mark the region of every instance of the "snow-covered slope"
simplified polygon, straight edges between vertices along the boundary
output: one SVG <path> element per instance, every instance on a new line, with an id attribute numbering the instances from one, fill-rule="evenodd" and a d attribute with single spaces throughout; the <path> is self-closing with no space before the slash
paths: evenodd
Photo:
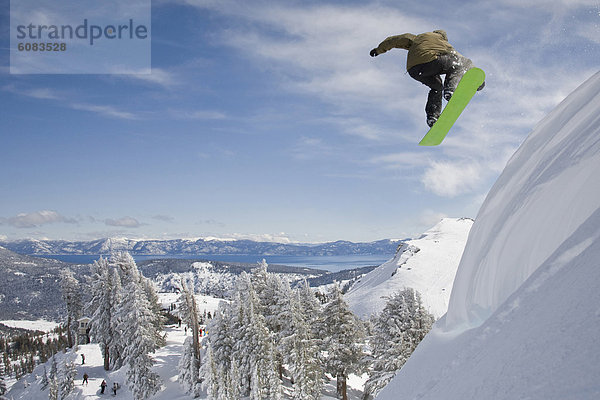
<path id="1" fill-rule="evenodd" d="M 458 219 L 445 218 L 434 227 L 417 239 L 407 241 L 393 259 L 383 264 L 360 279 L 345 296 L 353 312 L 362 318 L 367 318 L 371 315 L 379 313 L 385 305 L 387 296 L 405 288 L 410 287 L 421 293 L 426 308 L 437 318 L 441 317 L 447 310 L 449 297 L 456 272 L 473 220 L 464 218 Z"/>
<path id="2" fill-rule="evenodd" d="M 569 96 L 537 126 L 510 161 L 487 197 L 472 229 L 456 277 L 447 315 L 438 322 L 394 380 L 380 394 L 379 399 L 556 399 L 600 399 L 600 347 L 597 342 L 600 325 L 600 267 L 600 181 L 597 176 L 600 165 L 600 71 Z"/>

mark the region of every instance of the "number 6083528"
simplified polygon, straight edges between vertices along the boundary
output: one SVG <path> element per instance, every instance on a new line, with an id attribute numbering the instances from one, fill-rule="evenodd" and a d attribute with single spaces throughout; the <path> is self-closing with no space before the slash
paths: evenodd
<path id="1" fill-rule="evenodd" d="M 26 42 L 24 43 L 18 43 L 17 47 L 18 51 L 32 51 L 36 52 L 38 51 L 42 52 L 47 51 L 45 52 L 52 51 L 66 51 L 67 48 L 66 43 L 56 43 L 44 42 L 40 43 L 34 42 L 32 43 Z"/>

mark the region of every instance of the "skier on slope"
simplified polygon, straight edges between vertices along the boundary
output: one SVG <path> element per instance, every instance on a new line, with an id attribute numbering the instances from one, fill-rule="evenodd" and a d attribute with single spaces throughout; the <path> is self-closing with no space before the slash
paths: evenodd
<path id="1" fill-rule="evenodd" d="M 472 61 L 458 53 L 448 41 L 446 32 L 442 30 L 437 30 L 417 35 L 409 33 L 388 37 L 375 48 L 370 51 L 371 58 L 395 48 L 400 48 L 408 50 L 407 61 L 407 71 L 412 78 L 424 84 L 430 88 L 426 106 L 427 124 L 431 127 L 438 119 L 442 110 L 442 94 L 446 101 L 450 99 L 461 78 L 467 70 L 473 67 Z M 441 74 L 445 74 L 445 79 L 442 84 Z M 484 83 L 477 90 L 483 89 Z"/>

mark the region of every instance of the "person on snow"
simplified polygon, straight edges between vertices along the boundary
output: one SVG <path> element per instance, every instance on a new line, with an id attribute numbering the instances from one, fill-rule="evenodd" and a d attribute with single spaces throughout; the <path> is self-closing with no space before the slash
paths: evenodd
<path id="1" fill-rule="evenodd" d="M 85 385 L 89 384 L 88 383 L 88 374 L 86 373 L 84 373 L 83 378 L 82 386 Z"/>
<path id="2" fill-rule="evenodd" d="M 103 380 L 101 384 L 101 394 L 104 394 L 105 390 L 107 386 L 107 384 L 105 380 Z"/>
<path id="3" fill-rule="evenodd" d="M 408 49 L 407 62 L 407 71 L 412 78 L 422 83 L 430 88 L 426 108 L 427 124 L 431 127 L 438 119 L 442 110 L 442 96 L 448 101 L 451 97 L 464 73 L 473 66 L 473 62 L 456 51 L 448 41 L 446 32 L 442 30 L 437 30 L 417 35 L 409 33 L 388 37 L 375 48 L 370 51 L 370 56 L 375 57 L 394 48 Z M 442 74 L 446 75 L 442 84 Z M 485 82 L 477 90 L 483 89 Z"/>

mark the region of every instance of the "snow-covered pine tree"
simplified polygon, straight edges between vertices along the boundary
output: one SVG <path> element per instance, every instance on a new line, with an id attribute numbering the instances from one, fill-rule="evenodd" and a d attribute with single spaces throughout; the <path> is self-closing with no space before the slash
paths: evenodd
<path id="1" fill-rule="evenodd" d="M 231 327 L 231 306 L 226 303 L 221 303 L 213 318 L 208 322 L 207 331 L 209 332 L 208 341 L 211 348 L 211 354 L 218 370 L 227 371 L 231 371 L 233 366 L 232 357 L 233 333 Z M 204 380 L 211 379 L 206 373 L 210 370 L 204 369 L 202 376 Z"/>
<path id="2" fill-rule="evenodd" d="M 194 398 L 199 397 L 201 393 L 200 386 L 200 373 L 198 365 L 199 365 L 194 353 L 193 336 L 189 336 L 184 340 L 183 351 L 178 365 L 179 373 L 178 380 L 185 389 L 187 393 L 191 394 Z"/>
<path id="3" fill-rule="evenodd" d="M 425 310 L 419 293 L 411 288 L 407 288 L 390 296 L 382 312 L 373 320 L 374 334 L 370 341 L 372 350 L 373 364 L 369 379 L 365 384 L 363 400 L 372 399 L 389 382 L 408 359 L 419 343 L 431 328 L 434 322 L 434 317 Z"/>
<path id="4" fill-rule="evenodd" d="M 253 337 L 250 330 L 251 323 L 250 308 L 249 301 L 254 301 L 253 310 L 256 309 L 257 302 L 249 276 L 243 271 L 236 281 L 234 298 L 230 308 L 231 312 L 229 323 L 229 328 L 232 340 L 232 345 L 231 362 L 235 364 L 238 371 L 239 385 L 240 391 L 243 396 L 249 396 L 251 388 L 253 364 L 252 354 L 253 346 L 251 341 Z"/>
<path id="5" fill-rule="evenodd" d="M 113 311 L 111 314 L 111 329 L 112 331 L 110 355 L 110 366 L 115 369 L 119 369 L 123 364 L 123 354 L 126 341 L 122 336 L 122 332 L 116 329 L 118 322 L 116 315 L 121 304 L 123 293 L 123 289 L 120 274 L 117 268 L 112 268 L 111 277 L 112 277 L 111 281 L 112 285 L 111 300 L 114 307 Z"/>
<path id="6" fill-rule="evenodd" d="M 209 400 L 218 400 L 219 398 L 220 381 L 223 380 L 216 363 L 213 357 L 212 348 L 209 341 L 207 347 L 204 364 L 201 366 L 200 374 L 205 377 L 202 383 L 202 387 L 206 389 L 207 395 Z M 186 338 L 186 343 L 189 338 Z M 185 343 L 184 345 L 184 352 L 185 350 Z M 181 379 L 181 372 L 180 377 Z"/>
<path id="7" fill-rule="evenodd" d="M 426 310 L 423 304 L 421 296 L 419 292 L 410 288 L 407 294 L 408 301 L 407 302 L 409 307 L 408 312 L 411 317 L 410 319 L 411 323 L 409 328 L 407 331 L 407 338 L 411 345 L 409 350 L 411 355 L 416 348 L 430 330 L 435 322 L 435 317 Z M 412 296 L 408 293 L 412 291 Z"/>
<path id="8" fill-rule="evenodd" d="M 49 400 L 59 400 L 59 386 L 58 379 L 56 378 L 50 378 L 49 389 L 49 391 L 48 396 Z"/>
<path id="9" fill-rule="evenodd" d="M 289 320 L 291 313 L 290 299 L 292 296 L 292 292 L 289 283 L 283 280 L 277 274 L 267 273 L 268 266 L 264 258 L 258 268 L 254 270 L 251 276 L 252 286 L 255 290 L 256 295 L 258 299 L 258 310 L 264 318 L 267 328 L 273 336 L 272 341 L 277 344 L 288 334 L 289 324 Z M 283 356 L 279 348 L 275 346 L 275 357 L 279 379 L 283 380 Z"/>
<path id="10" fill-rule="evenodd" d="M 87 311 L 91 317 L 91 328 L 95 340 L 99 343 L 104 359 L 104 369 L 109 371 L 110 365 L 110 358 L 111 348 L 115 340 L 115 333 L 113 327 L 113 317 L 116 297 L 116 289 L 113 280 L 113 276 L 107 260 L 101 257 L 99 260 L 94 262 L 90 279 L 91 294 L 91 298 L 88 304 Z"/>
<path id="11" fill-rule="evenodd" d="M 240 381 L 239 376 L 239 372 L 235 363 L 232 364 L 231 370 L 225 371 L 221 371 L 220 375 L 224 378 L 222 387 L 224 387 L 224 395 L 223 399 L 232 400 L 237 400 L 241 398 L 241 394 L 240 387 L 238 383 Z"/>
<path id="12" fill-rule="evenodd" d="M 231 307 L 232 315 L 230 326 L 233 339 L 232 356 L 232 362 L 236 364 L 239 374 L 240 393 L 244 396 L 261 396 L 267 393 L 273 398 L 277 398 L 280 388 L 276 364 L 275 349 L 272 336 L 267 327 L 264 316 L 260 312 L 261 304 L 249 275 L 243 272 L 236 281 L 235 294 Z M 262 382 L 258 388 L 258 381 Z M 258 375 L 253 377 L 256 371 Z M 273 379 L 274 373 L 277 379 Z M 259 368 L 255 371 L 257 364 Z"/>
<path id="13" fill-rule="evenodd" d="M 285 300 L 284 303 L 289 303 L 289 299 L 291 290 L 288 283 L 283 281 L 278 275 L 267 272 L 268 266 L 267 262 L 263 259 L 259 264 L 252 272 L 249 276 L 252 287 L 258 299 L 258 307 L 256 311 L 263 315 L 268 328 L 273 333 L 277 333 L 281 331 L 282 323 L 280 314 L 282 306 L 278 300 Z"/>
<path id="14" fill-rule="evenodd" d="M 152 310 L 153 316 L 152 324 L 154 328 L 155 341 L 156 341 L 158 347 L 162 347 L 166 345 L 166 335 L 163 334 L 163 327 L 165 319 L 161 312 L 161 305 L 154 284 L 150 279 L 146 278 L 140 273 L 139 276 L 140 281 L 150 305 L 150 309 Z"/>
<path id="15" fill-rule="evenodd" d="M 59 376 L 59 387 L 60 399 L 63 400 L 73 391 L 74 387 L 74 381 L 77 375 L 77 370 L 74 362 L 72 358 L 67 356 L 64 360 Z"/>
<path id="16" fill-rule="evenodd" d="M 199 369 L 201 365 L 200 352 L 200 345 L 199 322 L 196 300 L 195 301 L 193 282 L 187 283 L 182 280 L 181 285 L 182 291 L 178 302 L 180 316 L 192 332 L 191 338 L 186 338 L 186 342 L 184 346 L 184 352 L 180 365 L 179 363 L 180 373 L 180 380 L 189 393 L 191 393 L 197 398 L 200 394 L 200 380 Z"/>
<path id="17" fill-rule="evenodd" d="M 134 260 L 128 252 L 121 252 L 112 254 L 110 263 L 118 273 L 118 278 L 114 277 L 113 284 L 116 288 L 121 287 L 119 294 L 119 309 L 115 311 L 114 336 L 114 368 L 133 362 L 131 357 L 134 353 L 139 355 L 142 348 L 149 349 L 146 355 L 151 360 L 148 354 L 164 344 L 165 339 L 158 321 L 162 321 L 161 317 L 157 316 L 158 308 L 156 295 L 148 281 L 139 271 Z M 140 338 L 136 333 L 144 332 L 144 336 Z M 132 350 L 132 346 L 139 346 L 139 350 Z M 157 377 L 153 375 L 151 381 Z M 136 339 L 132 343 L 132 338 Z"/>
<path id="18" fill-rule="evenodd" d="M 0 359 L 0 400 L 4 400 L 5 398 L 4 396 L 7 391 L 7 388 L 5 378 L 5 370 L 4 363 L 2 359 Z"/>
<path id="19" fill-rule="evenodd" d="M 155 316 L 150 303 L 147 298 L 147 294 L 139 278 L 139 273 L 133 259 L 128 254 L 118 259 L 116 263 L 121 272 L 121 277 L 126 283 L 123 288 L 121 304 L 116 313 L 116 330 L 120 332 L 122 342 L 122 351 L 121 356 L 124 363 L 129 367 L 127 372 L 128 384 L 136 400 L 142 400 L 148 398 L 160 388 L 160 377 L 152 371 L 153 360 L 150 355 L 158 348 L 154 323 Z"/>
<path id="20" fill-rule="evenodd" d="M 51 359 L 50 370 L 48 377 L 50 381 L 51 380 L 54 378 L 58 379 L 58 363 L 54 354 Z"/>
<path id="21" fill-rule="evenodd" d="M 68 347 L 72 348 L 74 343 L 73 338 L 73 333 L 77 328 L 77 321 L 82 315 L 82 306 L 81 289 L 79 281 L 74 276 L 73 272 L 67 269 L 61 270 L 60 279 L 60 284 L 62 297 L 66 305 L 67 317 L 67 333 Z"/>
<path id="22" fill-rule="evenodd" d="M 48 396 L 49 400 L 59 400 L 59 386 L 58 367 L 56 358 L 53 355 L 51 362 L 51 366 L 49 376 L 49 391 Z"/>
<path id="23" fill-rule="evenodd" d="M 308 283 L 306 279 L 303 280 L 297 289 L 299 291 L 301 308 L 303 310 L 303 314 L 312 332 L 312 335 L 315 339 L 320 337 L 319 331 L 320 327 L 318 322 L 321 317 L 321 303 Z"/>
<path id="24" fill-rule="evenodd" d="M 320 399 L 324 372 L 321 364 L 320 355 L 320 344 L 318 339 L 313 336 L 313 332 L 309 323 L 311 316 L 306 314 L 305 310 L 303 309 L 301 297 L 305 293 L 300 289 L 296 289 L 290 300 L 291 308 L 291 312 L 289 318 L 289 324 L 288 335 L 281 340 L 280 344 L 280 348 L 285 357 L 285 361 L 289 367 L 292 375 L 294 386 L 293 399 L 302 400 L 316 400 Z"/>
<path id="25" fill-rule="evenodd" d="M 335 284 L 328 296 L 330 300 L 325 306 L 323 312 L 324 320 L 323 329 L 324 327 L 325 346 L 328 354 L 325 361 L 326 371 L 337 378 L 337 390 L 338 394 L 343 400 L 347 400 L 347 386 L 346 381 L 349 374 L 363 371 L 364 367 L 361 362 L 364 355 L 360 344 L 364 341 L 364 331 L 362 327 L 362 322 L 356 318 L 343 298 L 339 285 Z"/>
<path id="26" fill-rule="evenodd" d="M 267 327 L 263 316 L 254 309 L 256 301 L 250 300 L 249 307 L 249 316 L 250 324 L 247 328 L 247 350 L 250 356 L 252 368 L 252 375 L 250 400 L 276 400 L 281 398 L 281 385 L 277 371 L 276 350 L 272 341 L 272 337 Z"/>
<path id="27" fill-rule="evenodd" d="M 267 293 L 269 284 L 268 281 L 268 264 L 264 258 L 252 272 L 249 277 L 255 292 L 259 298 L 259 299 L 263 300 L 267 298 L 268 294 Z"/>
<path id="28" fill-rule="evenodd" d="M 139 281 L 139 276 L 140 274 L 134 259 L 128 252 L 117 252 L 112 254 L 110 260 L 110 264 L 114 266 L 117 270 L 119 274 L 122 286 L 125 287 L 130 283 L 134 281 Z"/>
<path id="29" fill-rule="evenodd" d="M 49 382 L 46 366 L 44 364 L 44 370 L 42 375 L 40 379 L 40 390 L 45 390 L 48 388 Z"/>

